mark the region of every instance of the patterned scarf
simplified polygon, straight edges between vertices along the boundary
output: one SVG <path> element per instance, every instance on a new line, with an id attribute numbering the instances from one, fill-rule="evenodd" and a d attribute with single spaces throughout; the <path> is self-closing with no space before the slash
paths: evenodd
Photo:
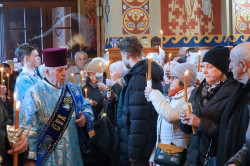
<path id="1" fill-rule="evenodd" d="M 224 82 L 220 81 L 215 84 L 213 85 L 210 85 L 206 82 L 203 83 L 203 86 L 201 90 L 201 108 L 206 105 L 209 100 L 216 94 L 219 89 L 223 84 L 225 81 Z"/>

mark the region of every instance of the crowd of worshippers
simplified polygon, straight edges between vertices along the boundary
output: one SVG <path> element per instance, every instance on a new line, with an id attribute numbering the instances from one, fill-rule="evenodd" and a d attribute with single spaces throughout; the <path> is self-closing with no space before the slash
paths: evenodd
<path id="1" fill-rule="evenodd" d="M 14 61 L 6 61 L 1 64 L 4 69 L 3 76 L 5 83 L 0 85 L 0 165 L 5 166 L 13 165 L 13 154 L 18 153 L 18 159 L 19 165 L 31 166 L 35 165 L 64 166 L 154 166 L 158 165 L 175 166 L 245 166 L 250 165 L 250 125 L 249 121 L 250 101 L 250 42 L 241 43 L 230 49 L 224 46 L 217 46 L 209 50 L 202 50 L 198 48 L 180 48 L 178 54 L 164 65 L 165 52 L 160 48 L 159 53 L 152 53 L 146 56 L 143 55 L 143 46 L 136 37 L 125 37 L 119 44 L 122 60 L 109 64 L 104 58 L 89 58 L 86 52 L 80 51 L 75 54 L 75 62 L 67 63 L 67 50 L 63 48 L 49 48 L 42 50 L 43 56 L 43 65 L 37 49 L 27 43 L 21 44 L 15 51 L 16 56 L 22 63 L 21 71 L 14 71 Z M 6 126 L 15 120 L 14 99 L 21 102 L 18 125 L 25 130 L 19 140 L 14 145 L 7 140 Z"/>

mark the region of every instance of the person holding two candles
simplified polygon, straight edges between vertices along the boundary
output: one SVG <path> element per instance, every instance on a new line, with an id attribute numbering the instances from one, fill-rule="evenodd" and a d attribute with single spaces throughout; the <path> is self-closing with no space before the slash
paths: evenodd
<path id="1" fill-rule="evenodd" d="M 215 157 L 217 152 L 218 139 L 219 133 L 221 116 L 226 107 L 226 103 L 231 93 L 236 85 L 235 81 L 229 77 L 226 76 L 228 72 L 229 68 L 229 56 L 230 52 L 229 48 L 222 46 L 217 46 L 205 53 L 204 57 L 202 61 L 202 71 L 205 75 L 205 79 L 201 83 L 198 88 L 192 91 L 189 101 L 192 106 L 193 113 L 189 113 L 188 111 L 184 111 L 180 114 L 181 120 L 180 127 L 182 131 L 186 133 L 191 134 L 191 140 L 188 148 L 187 163 L 188 166 L 202 166 L 206 159 L 206 155 L 209 151 L 209 157 Z M 193 127 L 195 129 L 195 133 L 191 132 Z"/>
<path id="2" fill-rule="evenodd" d="M 152 103 L 155 109 L 159 115 L 157 125 L 157 138 L 154 150 L 152 152 L 150 159 L 150 165 L 154 166 L 155 165 L 154 161 L 154 157 L 156 150 L 158 144 L 166 144 L 170 145 L 173 144 L 179 147 L 187 148 L 190 140 L 190 135 L 185 133 L 181 131 L 179 127 L 180 115 L 181 111 L 177 108 L 185 101 L 184 80 L 184 73 L 188 70 L 187 81 L 187 93 L 188 99 L 191 94 L 192 90 L 194 89 L 194 85 L 196 81 L 196 69 L 195 65 L 186 63 L 182 63 L 177 65 L 171 69 L 170 74 L 170 78 L 169 82 L 170 86 L 168 94 L 168 98 L 165 98 L 163 94 L 158 90 L 154 90 L 150 88 L 146 87 L 145 94 L 146 98 Z M 185 161 L 184 159 L 183 165 Z"/>

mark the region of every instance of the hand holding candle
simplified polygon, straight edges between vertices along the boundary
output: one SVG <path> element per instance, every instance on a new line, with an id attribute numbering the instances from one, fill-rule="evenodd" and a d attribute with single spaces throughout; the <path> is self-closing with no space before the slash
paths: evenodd
<path id="1" fill-rule="evenodd" d="M 188 102 L 187 95 L 187 78 L 189 73 L 188 70 L 186 70 L 184 76 L 184 88 L 185 98 L 185 102 Z M 192 110 L 190 102 L 188 105 L 189 114 L 192 114 Z M 192 128 L 193 134 L 195 134 L 195 130 L 193 126 Z"/>
<path id="2" fill-rule="evenodd" d="M 188 106 L 189 114 L 192 114 L 192 108 L 190 103 L 188 103 Z M 192 131 L 195 136 L 195 131 L 194 127 L 192 127 Z"/>

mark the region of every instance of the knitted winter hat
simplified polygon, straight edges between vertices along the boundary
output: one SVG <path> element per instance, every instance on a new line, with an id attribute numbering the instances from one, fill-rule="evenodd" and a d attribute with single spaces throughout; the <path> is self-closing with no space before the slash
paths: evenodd
<path id="1" fill-rule="evenodd" d="M 126 69 L 126 68 L 123 62 L 122 61 L 118 61 L 113 63 L 110 65 L 110 71 L 115 71 L 120 75 L 118 76 L 122 77 L 124 72 Z"/>
<path id="2" fill-rule="evenodd" d="M 196 83 L 197 71 L 196 66 L 194 64 L 186 63 L 181 63 L 183 64 L 179 64 L 173 68 L 172 68 L 170 72 L 171 76 L 177 77 L 184 85 L 184 75 L 186 71 L 186 69 L 189 73 L 187 79 L 187 85 L 188 87 L 192 86 Z"/>
<path id="3" fill-rule="evenodd" d="M 213 48 L 204 54 L 203 62 L 207 62 L 211 64 L 217 68 L 218 69 L 225 74 L 227 74 L 229 69 L 229 63 L 230 63 L 229 59 L 230 51 L 228 47 L 220 46 L 218 46 Z"/>

